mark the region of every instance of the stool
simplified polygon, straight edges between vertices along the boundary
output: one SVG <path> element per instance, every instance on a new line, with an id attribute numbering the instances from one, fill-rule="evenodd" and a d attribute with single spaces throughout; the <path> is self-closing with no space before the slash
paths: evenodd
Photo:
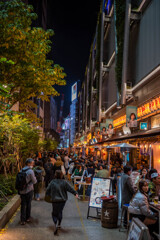
<path id="1" fill-rule="evenodd" d="M 124 204 L 122 207 L 121 218 L 119 232 L 121 232 L 122 230 L 125 231 L 123 230 L 127 231 L 129 222 L 128 215 L 128 210 L 129 204 Z M 127 224 L 125 229 L 123 225 L 124 223 L 124 216 L 126 211 L 127 213 Z"/>

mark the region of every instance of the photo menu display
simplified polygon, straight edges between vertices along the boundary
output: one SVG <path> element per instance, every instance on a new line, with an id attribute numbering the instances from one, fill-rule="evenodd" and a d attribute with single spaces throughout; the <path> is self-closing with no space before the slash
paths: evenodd
<path id="1" fill-rule="evenodd" d="M 90 200 L 89 207 L 99 208 L 103 207 L 101 206 L 102 204 L 101 197 L 104 196 L 109 196 L 110 188 L 110 179 L 98 178 L 93 178 L 93 180 L 92 184 Z"/>

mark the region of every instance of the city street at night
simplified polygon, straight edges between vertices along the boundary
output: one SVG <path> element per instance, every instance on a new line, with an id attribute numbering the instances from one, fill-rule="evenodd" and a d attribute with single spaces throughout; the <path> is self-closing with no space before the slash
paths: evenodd
<path id="1" fill-rule="evenodd" d="M 0 240 L 160 240 L 160 0 L 60 0 L 0 0 Z"/>
<path id="2" fill-rule="evenodd" d="M 50 240 L 54 239 L 61 240 L 65 239 L 66 240 L 95 240 L 100 239 L 104 240 L 107 239 L 118 240 L 116 239 L 122 240 L 126 238 L 126 233 L 120 233 L 118 229 L 106 229 L 101 227 L 100 220 L 87 219 L 88 202 L 82 202 L 77 200 L 69 194 L 69 199 L 64 210 L 64 219 L 62 223 L 62 229 L 60 229 L 57 236 L 54 236 L 53 231 L 53 222 L 51 218 L 51 204 L 47 203 L 43 201 L 38 202 L 34 201 L 32 205 L 33 209 L 32 215 L 34 216 L 32 222 L 26 226 L 20 226 L 19 223 L 20 214 L 18 209 L 16 214 L 8 225 L 6 230 L 0 234 L 0 240 L 19 240 L 17 239 L 25 240 L 34 239 L 43 240 L 45 239 Z M 92 214 L 95 214 L 94 210 Z"/>

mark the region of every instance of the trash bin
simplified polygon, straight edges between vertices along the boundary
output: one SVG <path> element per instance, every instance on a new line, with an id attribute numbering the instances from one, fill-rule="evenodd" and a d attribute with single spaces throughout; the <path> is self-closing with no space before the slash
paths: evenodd
<path id="1" fill-rule="evenodd" d="M 102 207 L 101 219 L 101 223 L 102 227 L 107 228 L 117 228 L 118 220 L 118 203 L 115 199 L 113 200 L 103 200 Z"/>

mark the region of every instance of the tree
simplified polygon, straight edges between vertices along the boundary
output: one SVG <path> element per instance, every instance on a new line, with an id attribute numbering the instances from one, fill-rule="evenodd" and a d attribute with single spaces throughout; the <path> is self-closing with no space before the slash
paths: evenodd
<path id="1" fill-rule="evenodd" d="M 53 30 L 48 30 L 46 31 L 41 28 L 35 28 L 31 27 L 32 21 L 37 17 L 33 10 L 32 6 L 26 5 L 20 0 L 13 0 L 11 1 L 0 2 L 0 59 L 4 60 L 6 61 L 0 61 L 0 80 L 2 84 L 7 86 L 11 84 L 8 101 L 12 107 L 16 102 L 20 102 L 20 107 L 22 112 L 34 107 L 33 102 L 27 101 L 32 97 L 37 97 L 47 101 L 50 95 L 56 96 L 58 93 L 53 86 L 56 85 L 65 85 L 66 83 L 64 79 L 65 75 L 63 68 L 56 64 L 54 66 L 53 61 L 47 59 L 47 55 L 51 49 L 51 43 L 50 38 L 53 34 Z"/>
<path id="2" fill-rule="evenodd" d="M 43 139 L 45 140 L 41 142 L 41 146 L 44 151 L 52 151 L 56 149 L 58 145 L 58 143 L 54 140 L 47 138 L 45 139 Z"/>
<path id="3" fill-rule="evenodd" d="M 6 114 L 7 115 L 3 115 L 0 119 L 0 160 L 1 158 L 0 164 L 4 171 L 5 176 L 7 177 L 7 175 L 10 171 L 12 168 L 12 173 L 15 165 L 17 170 L 21 169 L 23 165 L 23 161 L 28 157 L 29 157 L 37 151 L 38 151 L 39 147 L 39 132 L 37 128 L 32 127 L 29 121 L 21 115 L 19 114 L 15 114 L 10 116 Z"/>

